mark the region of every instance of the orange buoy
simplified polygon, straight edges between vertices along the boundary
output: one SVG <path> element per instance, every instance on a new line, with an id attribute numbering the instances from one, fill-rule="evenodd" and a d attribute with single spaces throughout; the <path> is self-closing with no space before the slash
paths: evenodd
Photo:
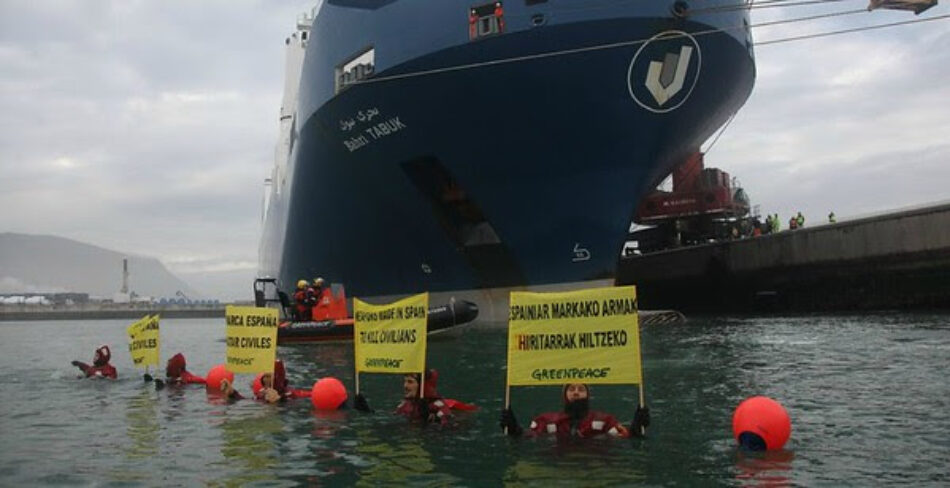
<path id="1" fill-rule="evenodd" d="M 222 392 L 220 387 L 222 380 L 227 380 L 232 386 L 234 381 L 234 373 L 227 371 L 225 365 L 220 364 L 211 368 L 206 375 L 206 390 L 209 392 Z"/>
<path id="2" fill-rule="evenodd" d="M 347 393 L 345 387 L 338 379 L 331 377 L 326 377 L 315 382 L 311 391 L 311 400 L 314 407 L 320 410 L 335 410 L 342 406 L 347 399 Z"/>
<path id="3" fill-rule="evenodd" d="M 791 431 L 791 423 L 787 412 L 783 406 L 773 399 L 763 396 L 755 396 L 747 399 L 740 403 L 733 414 L 733 431 L 734 437 L 741 446 L 750 450 L 777 450 L 782 448 L 789 438 Z"/>

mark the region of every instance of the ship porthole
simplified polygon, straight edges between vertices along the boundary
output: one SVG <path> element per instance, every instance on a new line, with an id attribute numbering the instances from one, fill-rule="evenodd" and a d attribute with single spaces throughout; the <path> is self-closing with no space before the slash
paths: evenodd
<path id="1" fill-rule="evenodd" d="M 675 18 L 684 18 L 688 16 L 689 12 L 689 4 L 685 1 L 681 0 L 677 0 L 671 7 L 671 12 Z"/>

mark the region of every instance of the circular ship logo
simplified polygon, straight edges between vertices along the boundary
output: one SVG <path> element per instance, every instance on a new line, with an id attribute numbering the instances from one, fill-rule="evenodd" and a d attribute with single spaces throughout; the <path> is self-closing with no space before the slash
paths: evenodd
<path id="1" fill-rule="evenodd" d="M 688 99 L 698 80 L 702 62 L 700 47 L 694 37 L 684 31 L 667 31 L 654 36 L 643 44 L 637 51 L 630 62 L 627 81 L 630 95 L 644 109 L 657 113 L 665 113 L 676 109 Z"/>

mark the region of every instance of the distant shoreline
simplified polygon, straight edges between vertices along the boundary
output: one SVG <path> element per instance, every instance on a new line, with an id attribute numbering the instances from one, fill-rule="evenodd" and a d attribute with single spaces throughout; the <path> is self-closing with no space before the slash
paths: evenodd
<path id="1" fill-rule="evenodd" d="M 163 318 L 223 318 L 225 314 L 225 305 L 210 307 L 206 306 L 194 307 L 179 306 L 171 307 L 136 307 L 132 308 L 72 307 L 26 306 L 0 306 L 0 321 L 70 320 L 91 319 L 95 320 L 116 319 L 137 319 L 149 314 L 158 314 Z"/>

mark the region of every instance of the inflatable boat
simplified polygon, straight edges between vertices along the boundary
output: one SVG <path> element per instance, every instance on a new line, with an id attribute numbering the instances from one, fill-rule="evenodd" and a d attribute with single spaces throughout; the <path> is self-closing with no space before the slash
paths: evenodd
<path id="1" fill-rule="evenodd" d="M 278 344 L 352 340 L 354 328 L 352 318 L 299 322 L 287 321 L 280 324 L 277 335 Z M 445 305 L 429 308 L 427 325 L 429 333 L 446 329 L 473 321 L 478 316 L 478 306 L 472 302 L 461 300 Z"/>
<path id="2" fill-rule="evenodd" d="M 341 284 L 331 284 L 329 295 L 325 301 L 317 303 L 311 310 L 311 315 L 316 319 L 307 321 L 286 320 L 280 323 L 278 330 L 278 344 L 332 341 L 344 341 L 353 339 L 353 318 L 348 316 L 345 290 Z M 429 308 L 427 325 L 429 333 L 446 329 L 473 321 L 478 315 L 478 305 L 472 302 L 463 300 L 454 300 L 448 304 Z M 282 317 L 289 318 L 294 317 L 294 306 L 287 294 L 279 289 L 276 278 L 257 278 L 254 283 L 255 306 L 260 307 L 274 306 L 281 310 Z"/>

